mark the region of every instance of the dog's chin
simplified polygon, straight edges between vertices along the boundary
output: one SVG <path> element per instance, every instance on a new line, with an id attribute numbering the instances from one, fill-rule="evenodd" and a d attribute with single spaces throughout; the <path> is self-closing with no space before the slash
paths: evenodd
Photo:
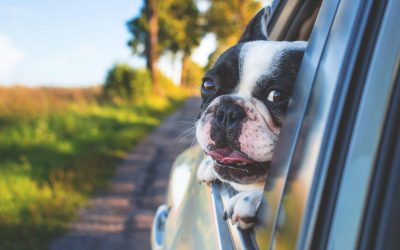
<path id="1" fill-rule="evenodd" d="M 240 184 L 251 184 L 263 181 L 266 179 L 270 165 L 270 161 L 262 162 L 258 162 L 251 159 L 241 152 L 235 150 L 225 149 L 221 149 L 208 152 L 208 153 L 214 161 L 213 168 L 218 177 L 224 181 L 237 183 Z M 222 155 L 221 152 L 225 152 L 225 155 Z M 226 151 L 230 151 L 227 155 Z"/>
<path id="2" fill-rule="evenodd" d="M 248 164 L 226 165 L 220 162 L 216 161 L 213 167 L 215 172 L 218 176 L 221 179 L 228 182 L 232 182 L 240 184 L 251 184 L 263 181 L 266 179 L 270 163 L 271 162 L 256 162 L 253 164 Z"/>

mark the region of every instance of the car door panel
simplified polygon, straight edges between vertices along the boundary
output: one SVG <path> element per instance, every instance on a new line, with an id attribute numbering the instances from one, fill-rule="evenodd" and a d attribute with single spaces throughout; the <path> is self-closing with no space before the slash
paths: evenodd
<path id="1" fill-rule="evenodd" d="M 387 111 L 397 75 L 397 71 L 399 66 L 400 34 L 397 30 L 398 26 L 398 15 L 396 14 L 400 7 L 399 1 L 388 0 L 386 9 L 375 46 L 374 53 L 371 59 L 367 76 L 351 139 L 350 146 L 348 151 L 335 208 L 335 211 L 331 226 L 328 244 L 329 249 L 345 247 L 354 248 L 358 245 L 358 236 L 362 222 L 366 200 L 376 160 Z"/>
<path id="2" fill-rule="evenodd" d="M 296 84 L 293 97 L 293 103 L 296 103 L 296 98 L 307 98 L 307 104 L 299 108 L 298 105 L 293 105 L 293 112 L 289 110 L 288 121 L 297 120 L 290 118 L 290 114 L 304 114 L 303 120 L 298 122 L 302 123 L 297 135 L 290 135 L 286 141 L 282 138 L 283 144 L 294 147 L 293 154 L 288 156 L 287 163 L 290 167 L 287 180 L 284 187 L 285 193 L 282 199 L 278 218 L 283 218 L 280 223 L 275 223 L 274 245 L 279 249 L 284 249 L 288 246 L 295 246 L 300 249 L 310 249 L 310 233 L 313 229 L 322 189 L 326 176 L 326 167 L 329 162 L 332 147 L 338 126 L 338 118 L 342 111 L 344 100 L 349 84 L 349 73 L 354 66 L 361 39 L 353 34 L 362 31 L 365 26 L 359 19 L 362 13 L 361 11 L 369 6 L 361 1 L 340 1 L 331 26 L 322 55 L 320 57 L 315 79 L 310 79 L 313 83 L 310 96 L 301 96 L 296 94 L 296 89 L 307 83 L 300 77 Z M 324 1 L 321 7 L 321 13 L 326 4 L 332 4 L 332 1 Z M 322 37 L 319 33 L 313 31 L 312 36 Z M 305 70 L 309 69 L 310 65 L 304 65 Z M 292 129 L 289 123 L 286 129 Z M 291 221 L 287 218 L 297 218 Z M 310 45 L 314 42 L 310 38 Z M 318 28 L 318 19 L 316 25 Z"/>

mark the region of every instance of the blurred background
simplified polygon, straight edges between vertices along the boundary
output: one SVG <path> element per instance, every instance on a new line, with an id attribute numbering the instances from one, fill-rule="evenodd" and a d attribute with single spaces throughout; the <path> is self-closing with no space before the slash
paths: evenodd
<path id="1" fill-rule="evenodd" d="M 95 193 L 106 189 L 117 165 L 136 144 L 156 127 L 169 114 L 180 106 L 188 96 L 197 95 L 203 73 L 213 64 L 222 51 L 236 43 L 245 26 L 258 10 L 270 1 L 246 0 L 127 0 L 108 1 L 104 0 L 68 1 L 40 0 L 34 1 L 12 0 L 0 0 L 0 249 L 46 249 L 50 241 L 66 232 L 69 222 L 75 218 L 78 208 L 83 206 Z"/>

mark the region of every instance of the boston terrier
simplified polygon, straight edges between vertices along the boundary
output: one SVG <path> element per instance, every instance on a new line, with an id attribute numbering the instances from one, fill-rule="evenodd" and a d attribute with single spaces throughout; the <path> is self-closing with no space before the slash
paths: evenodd
<path id="1" fill-rule="evenodd" d="M 225 217 L 231 218 L 233 224 L 237 224 L 240 228 L 245 229 L 253 226 L 256 221 L 255 216 L 262 197 L 265 182 L 271 167 L 271 161 L 285 115 L 292 89 L 307 43 L 303 41 L 290 42 L 280 41 L 269 41 L 267 34 L 267 23 L 270 11 L 268 6 L 258 12 L 248 25 L 238 43 L 223 53 L 209 71 L 205 74 L 201 88 L 202 103 L 199 117 L 196 123 L 196 133 L 197 141 L 208 156 L 201 164 L 197 172 L 197 178 L 201 181 L 210 184 L 217 179 L 230 184 L 239 193 L 230 198 L 224 213 Z"/>

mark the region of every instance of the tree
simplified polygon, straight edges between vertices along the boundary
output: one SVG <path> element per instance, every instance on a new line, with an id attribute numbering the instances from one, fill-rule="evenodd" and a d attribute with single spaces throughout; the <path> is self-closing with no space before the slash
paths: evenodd
<path id="1" fill-rule="evenodd" d="M 128 30 L 134 37 L 128 41 L 128 46 L 132 48 L 133 52 L 142 56 L 146 57 L 146 61 L 147 67 L 150 72 L 154 90 L 159 91 L 159 88 L 156 65 L 159 57 L 158 42 L 159 25 L 158 24 L 158 8 L 155 0 L 145 0 L 144 5 L 139 16 L 130 20 L 127 24 Z"/>
<path id="2" fill-rule="evenodd" d="M 163 41 L 166 49 L 176 54 L 178 52 L 182 53 L 181 83 L 182 87 L 187 85 L 186 79 L 188 67 L 190 62 L 190 58 L 193 48 L 198 46 L 203 35 L 203 31 L 200 25 L 200 14 L 194 1 L 192 0 L 170 0 L 168 1 L 163 1 L 163 9 L 164 7 L 163 15 L 160 16 L 160 25 L 162 25 L 162 29 L 160 32 L 160 37 Z"/>
<path id="3" fill-rule="evenodd" d="M 147 54 L 148 52 L 147 59 L 148 57 L 147 64 L 150 71 L 152 81 L 156 90 L 160 92 L 159 88 L 156 67 L 158 56 L 157 58 L 158 35 L 158 20 L 157 15 L 156 0 L 146 0 L 146 7 L 147 19 L 149 26 L 147 38 L 147 48 L 148 46 Z"/>
<path id="4" fill-rule="evenodd" d="M 107 75 L 105 84 L 103 88 L 104 95 L 109 99 L 118 98 L 131 101 L 149 95 L 151 91 L 151 80 L 150 76 L 148 72 L 144 70 L 139 70 L 131 68 L 129 65 L 123 64 L 117 64 L 109 70 Z"/>
<path id="5" fill-rule="evenodd" d="M 200 86 L 201 80 L 204 74 L 204 70 L 201 66 L 189 59 L 187 65 L 187 74 L 185 75 L 185 79 L 182 80 L 186 83 L 185 87 L 198 90 L 199 86 Z"/>
<path id="6" fill-rule="evenodd" d="M 190 56 L 194 47 L 198 46 L 203 34 L 203 31 L 199 23 L 200 15 L 194 0 L 165 0 L 161 1 L 158 1 L 156 7 L 158 26 L 158 48 L 155 52 L 157 58 L 164 52 L 169 51 L 175 54 L 182 53 L 182 72 L 181 83 L 185 85 L 184 81 Z M 133 37 L 129 40 L 128 44 L 132 49 L 134 53 L 146 56 L 148 62 L 150 60 L 148 51 L 152 49 L 146 41 L 147 37 L 149 37 L 150 27 L 148 13 L 144 10 L 148 7 L 145 6 L 140 15 L 128 22 L 128 28 Z"/>
<path id="7" fill-rule="evenodd" d="M 220 54 L 228 48 L 236 44 L 245 28 L 247 24 L 256 13 L 262 6 L 260 1 L 250 0 L 210 0 L 211 5 L 204 15 L 206 23 L 205 28 L 206 31 L 215 33 L 217 38 L 217 49 L 210 55 L 209 59 L 208 68 L 212 65 Z"/>

